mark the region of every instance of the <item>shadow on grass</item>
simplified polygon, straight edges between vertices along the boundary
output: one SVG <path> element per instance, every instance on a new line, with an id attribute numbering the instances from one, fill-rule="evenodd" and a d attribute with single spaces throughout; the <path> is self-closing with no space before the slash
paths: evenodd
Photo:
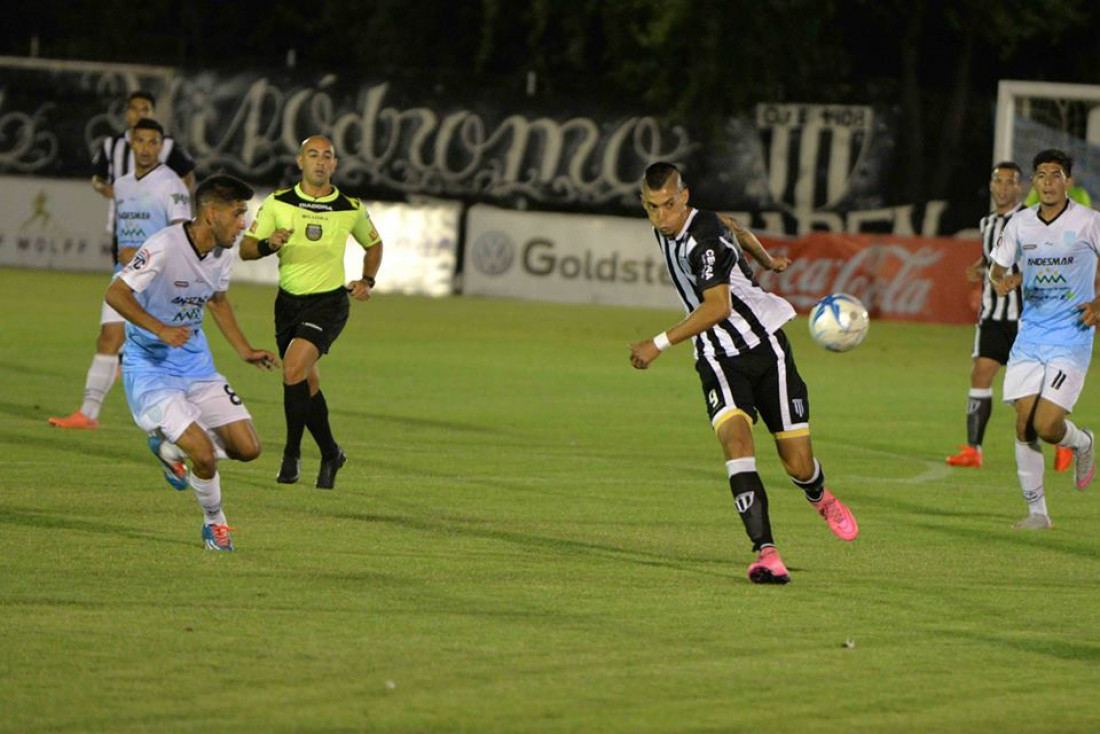
<path id="1" fill-rule="evenodd" d="M 99 520 L 87 520 L 70 516 L 30 510 L 23 510 L 4 507 L 0 507 L 0 526 L 7 525 L 49 530 L 63 530 L 85 532 L 127 538 L 166 545 L 181 545 L 194 546 L 196 543 L 168 539 L 154 533 L 140 531 L 132 526 L 116 525 Z"/>
<path id="2" fill-rule="evenodd" d="M 81 434 L 87 436 L 89 432 L 60 429 L 47 425 L 44 418 L 42 424 L 42 434 L 21 433 L 0 431 L 0 443 L 9 443 L 18 446 L 32 445 L 41 449 L 53 452 L 61 452 L 99 459 L 104 459 L 107 449 L 102 443 L 79 440 Z M 136 465 L 149 465 L 145 460 L 138 461 L 138 457 L 143 455 L 136 451 L 129 454 L 116 454 L 111 459 L 119 464 Z M 147 451 L 142 458 L 150 456 Z M 135 437 L 140 437 L 140 432 Z"/>
<path id="3" fill-rule="evenodd" d="M 718 571 L 701 568 L 700 564 L 727 564 L 729 559 L 708 557 L 677 557 L 616 546 L 520 532 L 479 527 L 459 521 L 431 521 L 406 516 L 347 512 L 336 512 L 331 516 L 370 523 L 383 523 L 421 532 L 496 541 L 520 546 L 524 548 L 546 550 L 563 555 L 592 557 L 596 556 L 615 561 L 651 567 L 660 567 L 702 575 L 726 578 L 732 573 L 728 567 Z"/>
<path id="4" fill-rule="evenodd" d="M 1018 639 L 1007 637 L 997 637 L 989 635 L 963 631 L 957 631 L 952 633 L 958 637 L 968 638 L 986 645 L 1000 647 L 1036 655 L 1041 655 L 1067 661 L 1077 661 L 1091 663 L 1100 663 L 1100 645 L 1081 641 L 1073 642 L 1045 639 Z"/>

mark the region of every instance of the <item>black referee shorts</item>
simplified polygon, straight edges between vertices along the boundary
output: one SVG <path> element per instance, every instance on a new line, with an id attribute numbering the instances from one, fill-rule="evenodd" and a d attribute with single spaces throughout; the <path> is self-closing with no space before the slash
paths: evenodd
<path id="1" fill-rule="evenodd" d="M 751 350 L 736 356 L 701 357 L 695 364 L 700 376 L 708 414 L 715 429 L 728 419 L 740 413 L 755 423 L 760 414 L 771 433 L 779 437 L 790 437 L 809 434 L 809 412 L 808 389 L 798 372 L 790 345 L 782 330 L 778 330 Z"/>
<path id="2" fill-rule="evenodd" d="M 345 326 L 349 315 L 349 304 L 348 293 L 344 286 L 329 292 L 304 295 L 293 295 L 280 288 L 274 306 L 276 341 L 280 357 L 284 357 L 291 341 L 296 338 L 304 339 L 314 344 L 321 354 L 326 354 Z"/>
<path id="3" fill-rule="evenodd" d="M 1018 322 L 1014 321 L 1006 321 L 986 320 L 979 323 L 976 328 L 974 348 L 972 358 L 982 357 L 994 360 L 1003 365 L 1007 364 L 1010 352 L 1017 334 Z"/>

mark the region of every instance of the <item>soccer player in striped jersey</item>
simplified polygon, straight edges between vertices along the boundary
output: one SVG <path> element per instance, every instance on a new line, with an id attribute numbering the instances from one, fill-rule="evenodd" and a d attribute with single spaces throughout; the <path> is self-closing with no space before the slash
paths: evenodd
<path id="1" fill-rule="evenodd" d="M 1006 363 L 1016 335 L 1022 295 L 1018 287 L 1004 296 L 999 295 L 985 276 L 990 263 L 990 253 L 1011 217 L 1024 208 L 1020 202 L 1024 188 L 1021 168 L 1014 162 L 1005 160 L 995 165 L 991 173 L 989 186 L 995 209 L 980 221 L 979 227 L 982 241 L 982 253 L 978 260 L 966 268 L 966 277 L 972 283 L 982 282 L 981 308 L 979 312 L 972 356 L 972 367 L 966 414 L 967 442 L 957 454 L 947 457 L 946 462 L 951 466 L 980 468 L 983 462 L 982 445 L 986 428 L 992 413 L 993 381 L 1000 367 Z M 1073 452 L 1059 447 L 1056 456 L 1055 469 L 1063 472 L 1072 461 Z M 1018 272 L 1014 265 L 1012 272 Z"/>
<path id="2" fill-rule="evenodd" d="M 113 209 L 117 220 L 115 242 L 116 274 L 128 262 L 147 239 L 165 227 L 185 221 L 191 217 L 191 204 L 188 189 L 176 173 L 160 162 L 164 133 L 160 124 L 150 119 L 142 119 L 134 125 L 131 141 L 135 159 L 133 169 L 118 179 L 112 189 L 115 197 Z M 96 351 L 86 376 L 83 401 L 79 410 L 67 416 L 50 418 L 49 423 L 58 428 L 93 429 L 98 428 L 98 418 L 103 402 L 114 383 L 119 363 L 118 357 L 125 339 L 124 318 L 105 302 L 101 306 L 100 330 L 96 342 Z"/>
<path id="3" fill-rule="evenodd" d="M 222 504 L 218 458 L 250 461 L 259 456 L 262 446 L 243 402 L 215 367 L 202 324 L 207 307 L 224 336 L 242 359 L 268 371 L 278 364 L 274 353 L 252 348 L 239 326 L 226 293 L 236 255 L 233 245 L 243 230 L 252 189 L 232 176 L 218 175 L 207 179 L 195 189 L 196 213 L 193 220 L 166 228 L 148 239 L 107 290 L 107 302 L 126 318 L 126 347 L 123 358 L 123 383 L 135 423 L 149 434 L 149 446 L 165 468 L 186 456 L 191 462 L 190 483 L 205 517 L 201 535 L 207 549 L 221 551 L 234 550 Z"/>
<path id="4" fill-rule="evenodd" d="M 759 287 L 743 254 L 743 247 L 764 267 L 781 272 L 790 262 L 785 258 L 771 257 L 749 231 L 737 226 L 733 233 L 721 216 L 689 206 L 689 190 L 677 166 L 661 161 L 646 168 L 641 187 L 641 200 L 674 285 L 688 316 L 656 337 L 631 345 L 631 366 L 646 370 L 666 349 L 690 338 L 710 420 L 725 453 L 728 478 L 734 501 L 758 558 L 747 569 L 753 583 L 787 583 L 791 578 L 777 550 L 771 530 L 767 494 L 756 468 L 752 426 L 761 416 L 771 432 L 784 469 L 839 538 L 850 541 L 858 536 L 858 525 L 852 513 L 825 486 L 823 470 L 813 454 L 810 436 L 808 390 L 797 370 L 791 348 L 781 327 L 795 316 L 794 308 L 785 300 Z"/>
<path id="5" fill-rule="evenodd" d="M 1067 198 L 1073 159 L 1061 150 L 1049 149 L 1039 152 L 1033 160 L 1033 184 L 1040 197 L 1039 204 L 1013 215 L 991 253 L 990 281 L 1002 297 L 1022 285 L 1023 305 L 1017 336 L 1010 353 L 1004 378 L 1003 399 L 1015 405 L 1017 474 L 1030 514 L 1013 526 L 1018 529 L 1045 529 L 1052 526 L 1045 500 L 1043 458 L 1039 439 L 1075 452 L 1075 485 L 1082 490 L 1092 481 L 1096 470 L 1094 434 L 1089 430 L 1080 428 L 1067 418 L 1081 394 L 1091 359 L 1095 326 L 1100 320 L 1100 301 L 1094 288 L 1100 251 L 1100 214 Z M 1019 272 L 1009 272 L 1013 265 L 1019 266 Z"/>

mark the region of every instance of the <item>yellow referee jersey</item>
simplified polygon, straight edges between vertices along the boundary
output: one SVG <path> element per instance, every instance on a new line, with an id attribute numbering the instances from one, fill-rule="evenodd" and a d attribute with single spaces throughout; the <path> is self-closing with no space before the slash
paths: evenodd
<path id="1" fill-rule="evenodd" d="M 333 291 L 345 284 L 344 256 L 348 235 L 352 236 L 364 250 L 375 246 L 381 239 L 361 201 L 343 194 L 336 188 L 327 196 L 313 198 L 302 191 L 299 184 L 292 188 L 275 191 L 265 199 L 247 234 L 259 240 L 266 239 L 277 229 L 293 230 L 291 237 L 277 252 L 279 260 L 279 286 L 295 296 Z"/>

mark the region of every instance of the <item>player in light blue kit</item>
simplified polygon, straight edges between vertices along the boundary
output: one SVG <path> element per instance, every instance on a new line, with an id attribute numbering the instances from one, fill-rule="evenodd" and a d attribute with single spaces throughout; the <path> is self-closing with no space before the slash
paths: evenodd
<path id="1" fill-rule="evenodd" d="M 1100 321 L 1100 303 L 1094 287 L 1100 250 L 1100 214 L 1067 198 L 1067 190 L 1073 159 L 1062 151 L 1049 149 L 1037 154 L 1033 162 L 1033 185 L 1039 196 L 1039 204 L 1017 213 L 1006 226 L 993 252 L 989 278 L 999 294 L 1006 294 L 1022 283 L 1024 302 L 1018 334 L 1010 354 L 1005 374 L 1003 398 L 1016 408 L 1016 459 L 1019 480 L 1030 514 L 1013 526 L 1018 529 L 1044 529 L 1052 527 L 1044 495 L 1044 463 L 1038 439 L 1075 451 L 1075 483 L 1082 490 L 1093 480 L 1096 469 L 1093 431 L 1081 429 L 1067 419 L 1081 393 L 1090 362 L 1095 328 Z M 1019 264 L 1020 274 L 1007 275 L 1012 264 Z"/>
<path id="2" fill-rule="evenodd" d="M 241 358 L 263 369 L 271 369 L 279 364 L 273 353 L 252 348 L 239 327 L 226 293 L 236 253 L 232 247 L 245 226 L 245 217 L 253 189 L 231 176 L 219 175 L 207 179 L 195 190 L 195 219 L 166 228 L 149 239 L 116 277 L 107 291 L 106 301 L 127 320 L 122 369 L 124 387 L 135 422 L 150 435 L 150 446 L 165 468 L 166 478 L 178 489 L 187 489 L 186 476 L 178 464 L 185 456 L 191 460 L 190 484 L 206 517 L 201 536 L 209 550 L 234 550 L 222 505 L 217 459 L 226 457 L 249 462 L 260 455 L 261 445 L 246 408 L 223 376 L 216 371 L 203 326 L 204 307 L 208 306 L 220 330 Z"/>

